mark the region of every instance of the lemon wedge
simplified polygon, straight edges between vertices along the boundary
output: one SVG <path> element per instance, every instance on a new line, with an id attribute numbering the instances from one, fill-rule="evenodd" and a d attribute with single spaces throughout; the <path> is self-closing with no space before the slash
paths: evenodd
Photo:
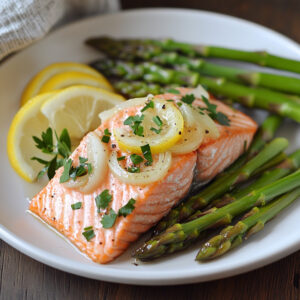
<path id="1" fill-rule="evenodd" d="M 67 72 L 64 72 L 54 75 L 41 86 L 39 93 L 52 92 L 50 91 L 61 89 L 75 85 L 83 85 L 92 86 L 104 89 L 113 92 L 113 88 L 104 76 L 95 76 L 93 75 L 75 71 L 71 71 Z"/>
<path id="2" fill-rule="evenodd" d="M 123 97 L 117 94 L 98 88 L 87 86 L 80 85 L 74 86 L 62 90 L 51 97 L 41 106 L 41 111 L 49 121 L 52 128 L 58 132 L 60 132 L 66 127 L 68 131 L 71 139 L 80 139 L 88 132 L 95 129 L 99 126 L 99 120 L 98 115 L 101 111 L 109 109 L 124 101 Z"/>
<path id="3" fill-rule="evenodd" d="M 91 75 L 98 78 L 106 80 L 99 72 L 92 68 L 87 65 L 79 63 L 71 62 L 57 62 L 59 63 L 54 63 L 46 67 L 33 77 L 24 90 L 22 95 L 21 102 L 21 106 L 25 103 L 30 99 L 38 94 L 39 94 L 41 88 L 44 84 L 46 82 L 52 77 L 57 74 L 64 72 L 74 71 L 83 73 Z"/>
<path id="4" fill-rule="evenodd" d="M 114 135 L 119 146 L 122 151 L 130 152 L 140 154 L 142 153 L 141 146 L 148 144 L 151 148 L 153 154 L 166 152 L 170 148 L 177 143 L 183 133 L 184 125 L 184 121 L 181 113 L 173 103 L 158 99 L 153 99 L 154 107 L 146 110 L 137 115 L 141 120 L 141 125 L 143 128 L 143 136 L 138 135 L 128 126 L 114 129 Z M 141 104 L 147 105 L 147 98 L 141 98 Z M 131 103 L 137 103 L 135 98 L 126 102 L 126 106 L 130 105 L 130 101 L 134 101 Z"/>
<path id="5" fill-rule="evenodd" d="M 32 137 L 35 136 L 40 136 L 41 132 L 46 130 L 49 126 L 49 121 L 40 111 L 41 106 L 49 99 L 57 93 L 55 92 L 39 95 L 29 101 L 18 111 L 13 120 L 8 133 L 7 146 L 7 151 L 9 160 L 12 166 L 19 175 L 28 182 L 31 182 L 35 180 L 39 171 L 41 170 L 41 165 L 37 162 L 30 159 L 34 156 L 38 156 L 42 159 L 49 160 L 49 155 L 43 153 L 38 149 L 36 147 Z"/>

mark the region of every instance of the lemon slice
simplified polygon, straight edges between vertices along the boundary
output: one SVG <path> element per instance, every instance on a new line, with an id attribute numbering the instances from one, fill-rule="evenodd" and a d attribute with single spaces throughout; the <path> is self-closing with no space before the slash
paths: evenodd
<path id="1" fill-rule="evenodd" d="M 59 132 L 60 132 L 66 127 L 68 131 L 71 139 L 80 139 L 88 132 L 95 129 L 99 126 L 99 120 L 98 115 L 101 111 L 112 108 L 114 106 L 124 101 L 124 97 L 102 89 L 83 85 L 81 86 L 75 86 L 67 88 L 57 93 L 46 101 L 41 108 L 42 113 L 46 116 L 49 121 L 52 128 Z"/>
<path id="2" fill-rule="evenodd" d="M 38 94 L 43 84 L 47 81 L 53 76 L 59 73 L 71 71 L 75 71 L 87 74 L 93 75 L 93 76 L 102 78 L 103 77 L 99 72 L 92 68 L 87 65 L 79 63 L 71 62 L 61 62 L 57 63 L 54 63 L 48 66 L 43 69 L 36 75 L 32 79 L 28 84 L 25 89 L 22 95 L 21 102 L 21 106 L 25 103 L 30 99 Z"/>
<path id="3" fill-rule="evenodd" d="M 141 154 L 142 153 L 141 146 L 148 144 L 150 145 L 152 154 L 166 152 L 171 147 L 177 143 L 183 133 L 184 125 L 184 121 L 180 111 L 178 109 L 173 103 L 158 99 L 153 99 L 154 107 L 148 109 L 140 114 L 144 115 L 141 125 L 143 126 L 143 136 L 135 135 L 132 129 L 128 125 L 124 128 L 114 128 L 114 135 L 121 150 L 129 152 Z M 151 128 L 159 129 L 157 124 L 152 120 L 158 116 L 162 123 L 159 132 L 152 131 Z M 146 104 L 148 98 L 142 98 L 147 99 L 142 102 Z M 136 99 L 133 99 L 133 103 L 136 103 Z M 126 104 L 130 101 L 129 99 Z"/>
<path id="4" fill-rule="evenodd" d="M 39 171 L 41 170 L 41 165 L 37 162 L 31 160 L 31 157 L 36 156 L 49 161 L 49 155 L 43 153 L 38 149 L 37 149 L 33 140 L 32 136 L 40 136 L 41 132 L 46 130 L 49 126 L 49 121 L 40 111 L 42 104 L 57 93 L 55 92 L 39 95 L 29 101 L 18 111 L 13 120 L 8 133 L 7 146 L 8 157 L 12 166 L 21 177 L 27 181 L 31 182 L 35 180 Z"/>
<path id="5" fill-rule="evenodd" d="M 54 75 L 41 86 L 39 93 L 43 93 L 48 92 L 55 90 L 61 89 L 75 85 L 85 85 L 92 86 L 100 88 L 113 92 L 113 88 L 104 76 L 95 76 L 93 75 L 75 71 L 70 71 L 68 72 L 64 72 Z"/>

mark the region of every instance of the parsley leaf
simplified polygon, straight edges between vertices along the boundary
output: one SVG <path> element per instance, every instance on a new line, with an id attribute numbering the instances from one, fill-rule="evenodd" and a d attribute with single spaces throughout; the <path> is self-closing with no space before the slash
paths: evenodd
<path id="1" fill-rule="evenodd" d="M 132 166 L 134 167 L 129 167 L 127 168 L 128 172 L 133 173 L 140 173 L 140 168 L 138 167 Z"/>
<path id="2" fill-rule="evenodd" d="M 171 88 L 172 89 L 168 89 L 166 92 L 174 94 L 180 94 L 180 93 L 177 89 Z"/>
<path id="3" fill-rule="evenodd" d="M 141 109 L 141 112 L 143 112 L 148 109 L 150 108 L 154 108 L 154 102 L 152 100 L 148 100 L 150 101 L 147 101 L 145 106 Z"/>
<path id="4" fill-rule="evenodd" d="M 124 159 L 127 157 L 124 156 L 120 156 L 122 157 L 118 157 L 117 160 L 118 161 L 126 160 Z"/>
<path id="5" fill-rule="evenodd" d="M 117 216 L 116 212 L 111 208 L 109 212 L 109 214 L 105 214 L 102 219 L 101 222 L 101 223 L 104 229 L 105 228 L 111 228 L 114 224 L 116 220 Z"/>
<path id="6" fill-rule="evenodd" d="M 107 143 L 111 140 L 110 139 L 111 134 L 107 128 L 104 130 L 104 134 L 101 140 L 102 142 Z"/>
<path id="7" fill-rule="evenodd" d="M 181 98 L 181 101 L 188 104 L 192 104 L 195 99 L 195 96 L 192 94 L 187 94 Z"/>
<path id="8" fill-rule="evenodd" d="M 139 163 L 143 162 L 143 158 L 140 156 L 136 154 L 132 154 L 131 156 L 130 154 L 130 158 L 133 164 L 136 165 L 141 164 Z"/>
<path id="9" fill-rule="evenodd" d="M 111 202 L 112 198 L 113 197 L 109 194 L 109 190 L 105 189 L 102 193 L 97 196 L 96 196 L 95 200 L 97 208 L 98 213 L 99 213 L 101 208 L 103 209 L 107 208 L 109 203 Z"/>
<path id="10" fill-rule="evenodd" d="M 79 202 L 72 204 L 71 207 L 73 210 L 76 210 L 81 208 L 82 206 L 82 202 Z"/>
<path id="11" fill-rule="evenodd" d="M 33 140 L 34 140 L 36 144 L 35 146 L 39 149 L 41 149 L 43 153 L 47 153 L 50 154 L 54 151 L 53 138 L 53 133 L 51 128 L 50 127 L 44 132 L 42 132 L 41 137 L 41 139 L 35 136 L 33 136 Z"/>
<path id="12" fill-rule="evenodd" d="M 212 119 L 216 121 L 220 124 L 226 126 L 230 126 L 230 121 L 228 117 L 224 114 L 222 112 L 218 112 L 216 111 L 217 107 L 217 105 L 215 105 L 209 102 L 209 100 L 204 96 L 202 96 L 202 99 L 205 104 L 206 104 L 207 108 L 203 108 L 208 112 L 208 114 Z"/>
<path id="13" fill-rule="evenodd" d="M 151 165 L 153 161 L 150 145 L 148 144 L 141 146 L 141 150 L 145 159 L 147 160 L 147 165 Z"/>
<path id="14" fill-rule="evenodd" d="M 118 216 L 122 216 L 126 217 L 128 215 L 133 211 L 135 207 L 134 205 L 136 202 L 136 200 L 132 198 L 127 202 L 127 204 L 120 208 L 118 212 Z"/>
<path id="15" fill-rule="evenodd" d="M 60 183 L 62 183 L 67 182 L 70 178 L 70 172 L 72 164 L 72 159 L 67 159 L 69 160 L 65 161 L 64 165 L 64 169 L 62 175 L 60 177 Z"/>
<path id="16" fill-rule="evenodd" d="M 82 232 L 82 235 L 87 239 L 85 240 L 90 241 L 94 236 L 95 238 L 95 234 L 93 228 L 92 230 L 92 226 L 84 228 L 84 232 Z"/>
<path id="17" fill-rule="evenodd" d="M 144 118 L 144 117 L 143 113 L 142 115 L 138 116 L 140 115 L 131 116 L 126 119 L 123 124 L 126 125 L 130 126 L 133 131 L 135 135 L 142 136 L 143 136 L 144 129 L 142 125 L 141 127 L 141 124 Z"/>
<path id="18" fill-rule="evenodd" d="M 154 133 L 158 134 L 160 133 L 162 129 L 163 123 L 159 117 L 160 116 L 156 116 L 151 119 L 153 120 L 155 124 L 159 126 L 159 129 L 157 129 L 153 127 L 150 128 L 150 130 L 156 132 Z"/>

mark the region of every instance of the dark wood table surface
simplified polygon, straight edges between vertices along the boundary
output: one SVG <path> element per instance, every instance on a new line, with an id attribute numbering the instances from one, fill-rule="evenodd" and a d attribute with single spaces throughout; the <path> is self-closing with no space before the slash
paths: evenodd
<path id="1" fill-rule="evenodd" d="M 289 256 L 275 263 L 251 272 L 230 278 L 204 283 L 180 286 L 148 287 L 108 283 L 84 278 L 53 269 L 34 260 L 22 254 L 0 240 L 0 299 L 105 299 L 218 299 L 277 299 L 281 300 L 290 299 L 300 299 L 300 251 Z M 215 0 L 204 1 L 196 0 L 178 0 L 170 1 L 148 0 L 141 1 L 123 0 L 122 4 L 124 9 L 139 7 L 156 7 L 163 6 L 192 8 L 218 12 L 235 16 L 256 22 L 276 30 L 295 40 L 300 43 L 300 0 L 229 0 L 225 1 Z"/>

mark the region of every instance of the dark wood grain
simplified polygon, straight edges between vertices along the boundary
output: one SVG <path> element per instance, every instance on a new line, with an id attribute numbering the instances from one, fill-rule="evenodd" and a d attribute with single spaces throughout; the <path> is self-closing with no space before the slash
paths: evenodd
<path id="1" fill-rule="evenodd" d="M 65 273 L 39 263 L 15 250 L 0 240 L 0 300 L 15 299 L 126 299 L 141 299 L 145 300 L 152 299 L 207 299 L 244 300 L 263 299 L 282 300 L 289 299 L 296 300 L 300 299 L 300 251 L 266 267 L 241 275 L 221 280 L 204 283 L 181 286 L 167 287 L 152 287 L 134 286 L 102 282 L 88 279 Z M 149 0 L 140 1 L 128 0 L 122 0 L 123 8 L 168 6 L 192 8 L 207 10 L 228 14 L 250 20 L 274 29 L 300 42 L 300 0 L 253 0 L 249 1 L 231 0 L 224 1 L 216 0 L 205 1 L 193 0 L 179 0 L 169 1 Z"/>

